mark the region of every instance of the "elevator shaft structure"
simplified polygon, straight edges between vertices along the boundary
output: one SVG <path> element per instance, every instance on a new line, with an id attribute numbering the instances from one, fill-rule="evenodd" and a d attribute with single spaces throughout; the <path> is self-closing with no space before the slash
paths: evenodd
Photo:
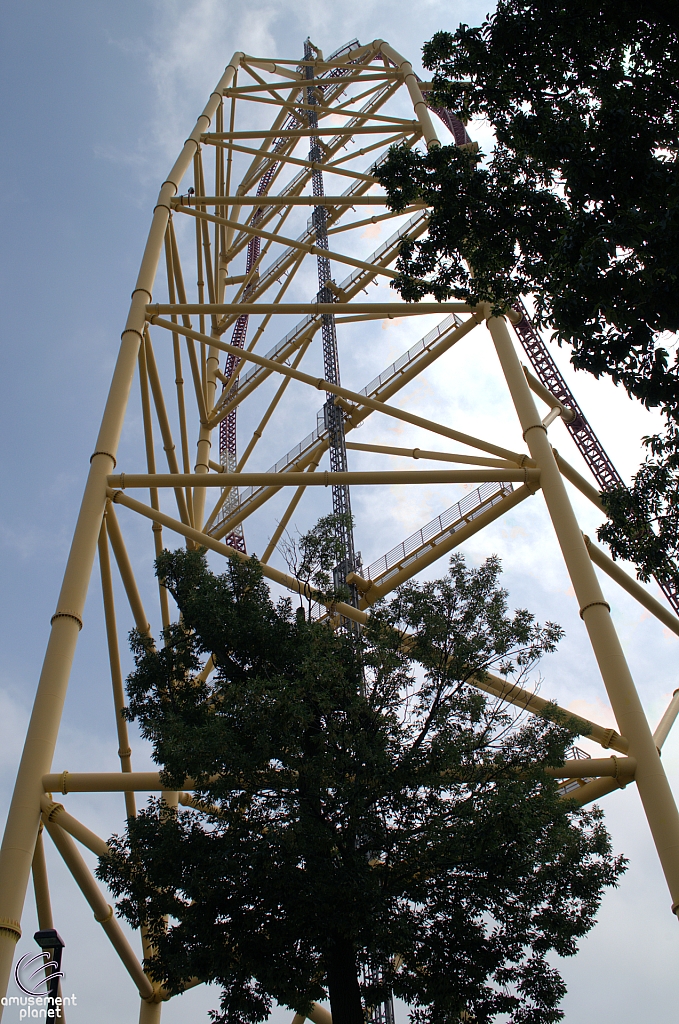
<path id="1" fill-rule="evenodd" d="M 335 590 L 346 587 L 346 577 L 357 569 L 354 542 L 353 520 L 349 485 L 332 484 L 332 510 L 337 519 L 336 526 L 341 556 L 334 570 Z M 327 393 L 324 408 L 324 422 L 328 435 L 329 457 L 331 473 L 346 473 L 348 466 L 343 410 L 335 403 L 335 394 Z M 312 219 L 317 246 L 321 251 L 316 256 L 319 284 L 318 303 L 331 304 L 336 296 L 328 283 L 332 280 L 330 262 L 324 252 L 328 252 L 327 211 L 323 204 L 313 207 Z M 335 314 L 326 313 L 321 316 L 321 326 L 324 378 L 336 386 L 341 385 Z M 319 137 L 312 134 L 308 159 L 314 168 L 312 175 L 312 191 L 314 197 L 321 198 L 325 196 L 323 173 L 319 166 L 323 161 Z M 311 86 L 306 89 L 308 126 L 311 131 L 318 130 L 317 97 L 315 88 Z M 305 64 L 305 79 L 310 80 L 315 76 L 311 61 L 315 53 L 308 39 L 304 47 Z M 353 585 L 350 589 L 352 605 L 357 603 L 357 589 Z"/>

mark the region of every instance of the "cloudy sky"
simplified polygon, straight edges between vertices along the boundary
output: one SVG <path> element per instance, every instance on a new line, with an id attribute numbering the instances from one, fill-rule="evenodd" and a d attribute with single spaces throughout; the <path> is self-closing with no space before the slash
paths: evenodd
<path id="1" fill-rule="evenodd" d="M 0 799 L 4 816 L 93 444 L 157 189 L 233 51 L 296 58 L 307 34 L 327 53 L 349 39 L 386 38 L 418 68 L 421 45 L 437 29 L 481 20 L 487 1 L 459 3 L 357 0 L 304 2 L 247 0 L 119 0 L 114 4 L 90 0 L 5 0 L 1 25 L 2 125 L 0 159 L 2 275 L 2 499 L 0 517 L 2 659 L 0 663 Z M 606 798 L 605 809 L 615 848 L 631 859 L 619 889 L 606 895 L 597 925 L 575 958 L 560 964 L 570 990 L 564 1004 L 567 1024 L 605 1017 L 631 1024 L 650 1016 L 659 1024 L 677 1019 L 679 932 L 636 793 L 633 787 Z M 467 545 L 464 552 L 476 565 L 491 552 L 501 555 L 511 602 L 562 624 L 568 633 L 559 653 L 544 662 L 541 693 L 608 726 L 614 724 L 543 505 L 538 495 Z M 512 448 L 522 443 L 485 331 L 480 328 L 407 393 L 412 408 Z M 67 989 L 79 997 L 68 1021 L 135 1021 L 137 1002 L 132 987 L 57 858 L 48 850 L 56 925 L 67 941 Z M 95 571 L 54 768 L 115 770 L 117 761 Z M 652 725 L 656 723 L 678 682 L 677 639 L 606 580 L 603 584 Z M 610 385 L 572 372 L 563 352 L 556 357 L 610 456 L 627 480 L 640 460 L 640 438 L 654 429 L 657 421 Z M 455 500 L 424 488 L 416 494 L 395 491 L 383 506 L 356 491 L 357 542 L 367 563 Z M 343 370 L 348 387 L 359 387 L 425 332 L 409 323 L 384 324 L 367 351 L 354 330 L 341 339 Z M 120 799 L 75 797 L 68 807 L 104 837 L 121 826 Z M 164 1007 L 164 1022 L 204 1021 L 216 995 L 201 988 Z M 435 447 L 428 436 L 384 425 L 366 426 L 356 440 Z M 663 759 L 673 784 L 679 783 L 679 734 L 667 741 Z M 573 501 L 584 530 L 593 534 L 599 520 L 577 494 Z M 20 953 L 31 950 L 35 914 L 29 893 Z M 581 467 L 565 429 L 555 424 L 552 443 Z M 139 436 L 136 405 L 122 443 L 131 452 Z M 267 539 L 264 526 L 253 526 L 250 543 L 260 551 Z M 131 531 L 131 549 L 141 558 L 148 539 Z M 137 746 L 135 768 L 151 767 L 147 752 Z M 289 448 L 307 431 L 289 422 Z"/>

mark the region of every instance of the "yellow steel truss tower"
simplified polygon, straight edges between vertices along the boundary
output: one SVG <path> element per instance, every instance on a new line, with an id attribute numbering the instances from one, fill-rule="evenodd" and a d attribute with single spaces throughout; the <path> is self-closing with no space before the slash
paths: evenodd
<path id="1" fill-rule="evenodd" d="M 391 144 L 440 146 L 432 113 L 458 145 L 471 145 L 463 126 L 444 111 L 431 111 L 411 64 L 382 40 L 366 45 L 350 43 L 327 59 L 308 41 L 305 60 L 267 60 L 234 53 L 160 191 L 127 318 L 56 609 L 0 855 L 0 955 L 3 993 L 11 970 L 29 876 L 33 872 L 41 928 L 52 927 L 42 836 L 45 827 L 141 995 L 140 1022 L 158 1021 L 165 993 L 148 977 L 78 849 L 79 843 L 100 855 L 107 845 L 58 802 L 53 793 L 120 792 L 128 815 L 135 813 L 135 793 L 161 791 L 158 774 L 134 772 L 126 727 L 111 562 L 115 562 L 136 628 L 151 630 L 123 535 L 133 516 L 149 520 L 155 553 L 177 538 L 226 558 L 247 558 L 247 523 L 268 519 L 268 543 L 261 557 L 265 577 L 286 590 L 300 592 L 298 581 L 270 563 L 279 541 L 312 488 L 330 486 L 341 510 L 351 487 L 379 487 L 467 484 L 464 499 L 365 569 L 345 537 L 346 566 L 355 601 L 329 608 L 329 614 L 363 623 L 376 601 L 537 492 L 542 493 L 618 727 L 617 732 L 583 720 L 583 732 L 616 755 L 569 762 L 553 773 L 584 803 L 632 781 L 636 783 L 676 911 L 679 904 L 679 815 L 658 754 L 679 707 L 675 697 L 655 733 L 650 730 L 592 563 L 608 574 L 677 634 L 679 619 L 582 535 L 564 484 L 564 476 L 600 508 L 599 491 L 553 451 L 547 430 L 555 418 L 572 419 L 575 413 L 521 365 L 508 320 L 456 302 L 405 304 L 391 291 L 371 301 L 366 286 L 389 284 L 401 242 L 427 231 L 427 209 L 418 202 L 398 216 L 388 210 L 374 171 Z M 92 569 L 99 560 L 120 757 L 120 773 L 49 774 Z M 521 426 L 525 447 L 515 452 L 409 410 L 408 385 L 471 332 L 488 330 Z M 438 314 L 438 325 L 359 392 L 341 385 L 335 340 L 346 325 Z M 305 439 L 281 438 L 282 457 L 266 473 L 249 469 L 261 438 L 281 437 L 276 416 L 291 394 L 305 395 L 308 388 L 325 394 L 323 409 Z M 425 430 L 452 450 L 432 451 L 353 442 L 352 431 L 370 418 L 386 417 Z M 132 388 L 140 389 L 144 441 L 136 462 L 117 465 L 118 446 Z M 540 713 L 547 701 L 490 675 L 484 689 L 530 712 Z M 366 251 L 365 226 L 392 220 L 395 232 L 372 253 Z M 382 469 L 349 470 L 346 456 L 362 452 L 382 458 Z M 236 446 L 236 412 L 242 408 L 256 425 Z M 394 457 L 422 460 L 434 468 L 393 469 Z M 159 618 L 165 626 L 171 615 L 166 590 L 158 588 Z M 287 503 L 277 521 L 271 512 L 273 498 L 282 491 Z M 190 793 L 165 793 L 168 803 L 191 803 Z M 533 394 L 550 409 L 539 414 Z M 318 1024 L 329 1018 L 318 1008 Z"/>

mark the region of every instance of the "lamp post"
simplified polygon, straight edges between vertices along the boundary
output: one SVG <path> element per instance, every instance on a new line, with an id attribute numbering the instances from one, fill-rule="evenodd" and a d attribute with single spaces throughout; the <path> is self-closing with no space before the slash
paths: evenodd
<path id="1" fill-rule="evenodd" d="M 35 941 L 49 958 L 45 962 L 45 966 L 48 995 L 48 1010 L 53 1009 L 55 1013 L 49 1016 L 62 1020 L 62 1005 L 57 1002 L 59 990 L 59 979 L 64 975 L 61 971 L 62 952 L 65 945 L 63 940 L 55 929 L 38 930 L 34 935 Z M 51 974 L 47 973 L 48 968 L 51 968 Z"/>

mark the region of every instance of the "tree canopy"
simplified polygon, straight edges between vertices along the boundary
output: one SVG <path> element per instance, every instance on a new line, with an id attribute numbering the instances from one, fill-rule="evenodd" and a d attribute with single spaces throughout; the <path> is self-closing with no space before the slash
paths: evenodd
<path id="1" fill-rule="evenodd" d="M 146 926 L 155 948 L 146 966 L 172 992 L 182 991 L 191 978 L 218 983 L 223 990 L 215 1021 L 250 1024 L 266 1019 L 273 1000 L 305 1014 L 313 1001 L 329 997 L 334 1024 L 364 1024 L 365 1012 L 392 992 L 410 1003 L 413 1023 L 454 1024 L 464 1012 L 480 1024 L 503 1014 L 515 1024 L 559 1021 L 564 985 L 547 954 L 571 955 L 592 925 L 604 886 L 615 885 L 625 859 L 613 857 L 599 810 L 584 810 L 561 798 L 543 766 L 561 764 L 573 737 L 567 723 L 530 716 L 524 722 L 468 682 L 493 669 L 517 681 L 533 671 L 542 654 L 554 650 L 562 631 L 552 623 L 540 625 L 526 609 L 509 613 L 496 557 L 473 570 L 457 555 L 442 580 L 402 587 L 376 610 L 360 634 L 312 618 L 288 600 L 273 601 L 255 559 L 213 575 L 201 553 L 180 551 L 161 555 L 156 570 L 178 604 L 182 618 L 164 631 L 162 648 L 139 633 L 131 634 L 136 668 L 128 680 L 128 718 L 137 720 L 170 791 L 194 779 L 194 806 L 177 812 L 154 800 L 111 842 L 111 855 L 101 859 L 98 872 L 119 899 L 117 908 L 134 927 Z M 216 668 L 209 679 L 200 678 L 201 666 L 211 654 Z"/>
<path id="2" fill-rule="evenodd" d="M 571 349 L 573 365 L 599 376 L 606 375 L 650 408 L 660 408 L 667 418 L 667 435 L 647 439 L 649 457 L 631 492 L 617 492 L 605 500 L 611 520 L 603 532 L 616 555 L 634 560 L 646 578 L 669 556 L 679 555 L 678 477 L 679 365 L 663 343 L 663 333 L 679 331 L 679 16 L 675 7 L 655 0 L 641 5 L 627 0 L 503 0 L 480 27 L 459 26 L 456 32 L 440 31 L 424 46 L 423 63 L 432 73 L 431 106 L 450 108 L 464 120 L 483 116 L 494 129 L 497 143 L 489 156 L 468 147 L 443 146 L 426 154 L 403 147 L 395 149 L 378 173 L 395 210 L 420 197 L 432 206 L 428 236 L 402 246 L 395 286 L 405 298 L 417 300 L 430 291 L 439 299 L 454 297 L 472 302 L 489 301 L 503 311 L 521 294 L 534 295 L 538 322 Z"/>

